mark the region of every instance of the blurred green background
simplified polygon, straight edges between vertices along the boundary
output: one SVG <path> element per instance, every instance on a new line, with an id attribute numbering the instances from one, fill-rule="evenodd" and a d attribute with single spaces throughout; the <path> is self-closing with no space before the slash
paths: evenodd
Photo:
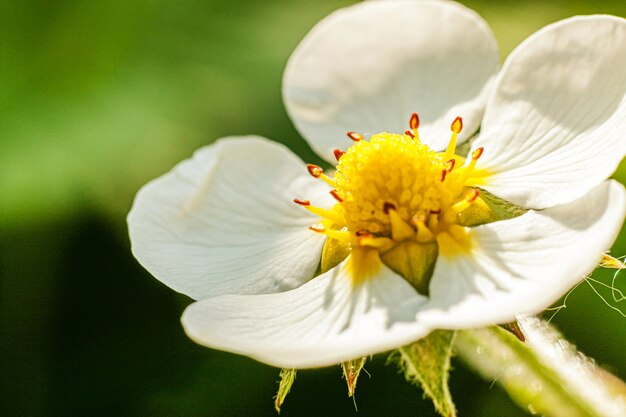
<path id="1" fill-rule="evenodd" d="M 130 255 L 125 218 L 137 189 L 201 147 L 224 135 L 256 133 L 286 143 L 306 161 L 319 161 L 293 128 L 281 104 L 280 77 L 291 51 L 314 24 L 332 10 L 353 3 L 345 0 L 291 1 L 144 0 L 86 1 L 4 0 L 0 6 L 0 413 L 12 416 L 275 416 L 272 403 L 279 371 L 246 358 L 198 347 L 185 337 L 179 323 L 180 314 L 190 300 L 169 290 L 144 271 Z M 574 291 L 553 322 L 581 349 L 621 378 L 626 378 L 626 319 L 605 305 L 586 283 Z M 550 22 L 578 14 L 607 13 L 626 16 L 625 2 L 476 0 L 463 2 L 478 11 L 492 26 L 504 57 L 524 38 Z M 372 377 L 362 376 L 356 398 L 360 416 L 434 416 L 431 404 L 380 356 L 366 366 Z M 300 372 L 281 415 L 291 416 L 356 415 L 355 406 L 347 396 L 339 367 Z M 498 386 L 483 382 L 455 361 L 451 385 L 458 407 L 465 416 L 522 416 L 526 413 L 512 404 Z M 625 232 L 612 251 L 618 256 L 626 253 Z M 608 283 L 612 274 L 602 272 L 594 277 Z M 615 175 L 624 183 L 626 167 Z"/>

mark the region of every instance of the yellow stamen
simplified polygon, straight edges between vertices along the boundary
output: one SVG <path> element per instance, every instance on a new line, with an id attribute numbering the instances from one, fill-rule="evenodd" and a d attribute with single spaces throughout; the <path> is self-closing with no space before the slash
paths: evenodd
<path id="1" fill-rule="evenodd" d="M 392 238 L 396 241 L 400 241 L 404 240 L 409 239 L 415 236 L 415 230 L 407 223 L 400 217 L 395 209 L 389 209 L 388 212 L 391 223 Z"/>
<path id="2" fill-rule="evenodd" d="M 464 199 L 456 203 L 451 207 L 452 211 L 456 214 L 461 212 L 470 207 L 475 201 L 479 194 L 479 191 L 475 189 L 471 189 L 466 195 Z"/>
<path id="3" fill-rule="evenodd" d="M 469 164 L 463 167 L 459 179 L 459 184 L 463 185 L 468 180 L 475 168 L 478 159 L 482 156 L 484 149 L 483 147 L 479 147 L 472 152 L 471 157 Z"/>
<path id="4" fill-rule="evenodd" d="M 343 214 L 339 211 L 335 210 L 331 210 L 320 208 L 321 207 L 312 206 L 309 200 L 294 199 L 295 203 L 305 208 L 309 211 L 323 218 L 330 220 L 339 225 L 345 225 L 345 220 Z"/>
<path id="5" fill-rule="evenodd" d="M 426 225 L 425 221 L 426 219 L 424 215 L 417 215 L 412 219 L 412 223 L 417 227 L 417 231 L 416 240 L 421 243 L 431 242 L 434 241 L 434 236 L 431 231 Z"/>
<path id="6" fill-rule="evenodd" d="M 324 234 L 330 238 L 334 239 L 348 243 L 355 244 L 357 243 L 357 239 L 352 233 L 347 230 L 339 230 L 328 228 L 323 225 L 318 224 L 309 227 L 309 229 L 315 232 L 319 233 Z"/>
<path id="7" fill-rule="evenodd" d="M 451 126 L 452 135 L 445 153 L 443 158 L 445 161 L 449 160 L 453 158 L 455 154 L 458 134 L 462 131 L 463 126 L 462 117 L 457 117 L 453 122 Z"/>

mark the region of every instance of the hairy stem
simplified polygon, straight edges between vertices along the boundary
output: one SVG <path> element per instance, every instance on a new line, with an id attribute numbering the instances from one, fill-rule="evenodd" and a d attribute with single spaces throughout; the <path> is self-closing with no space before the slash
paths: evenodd
<path id="1" fill-rule="evenodd" d="M 621 380 L 597 367 L 594 363 L 579 352 L 547 323 L 533 316 L 519 317 L 520 327 L 526 338 L 526 343 L 521 342 L 511 334 L 498 327 L 459 331 L 455 343 L 455 347 L 461 359 L 485 378 L 499 383 L 508 393 L 513 400 L 532 414 L 542 414 L 552 417 L 609 417 L 626 415 L 626 386 Z"/>

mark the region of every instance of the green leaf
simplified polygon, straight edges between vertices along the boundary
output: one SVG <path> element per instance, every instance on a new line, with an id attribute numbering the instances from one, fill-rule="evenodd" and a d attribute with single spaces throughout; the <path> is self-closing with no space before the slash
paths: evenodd
<path id="1" fill-rule="evenodd" d="M 280 413 L 281 407 L 290 391 L 291 387 L 295 381 L 297 370 L 295 369 L 289 369 L 283 368 L 280 372 L 280 378 L 278 391 L 275 400 L 274 405 L 277 412 Z"/>
<path id="2" fill-rule="evenodd" d="M 456 410 L 449 389 L 449 378 L 450 362 L 452 354 L 452 348 L 455 332 L 446 330 L 438 330 L 433 332 L 428 336 L 397 350 L 390 359 L 397 362 L 408 381 L 421 386 L 427 396 L 431 398 L 435 408 L 439 414 L 445 417 L 456 417 Z"/>

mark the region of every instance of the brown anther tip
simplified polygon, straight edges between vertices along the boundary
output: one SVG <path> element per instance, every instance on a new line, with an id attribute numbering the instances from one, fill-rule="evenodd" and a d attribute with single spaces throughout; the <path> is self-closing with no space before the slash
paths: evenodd
<path id="1" fill-rule="evenodd" d="M 475 189 L 473 189 L 469 191 L 466 196 L 466 201 L 470 202 L 468 203 L 473 203 L 478 197 L 480 193 L 479 190 Z"/>
<path id="2" fill-rule="evenodd" d="M 334 199 L 341 203 L 342 202 L 344 201 L 339 195 L 337 191 L 337 190 L 334 189 L 329 192 Z"/>
<path id="3" fill-rule="evenodd" d="M 454 169 L 456 161 L 455 159 L 451 159 L 445 163 L 446 167 L 446 171 L 449 173 L 450 172 Z"/>
<path id="4" fill-rule="evenodd" d="M 406 134 L 404 135 L 407 135 L 414 139 L 415 137 L 415 136 L 410 130 L 406 130 L 404 133 Z"/>
<path id="5" fill-rule="evenodd" d="M 349 131 L 348 133 L 347 131 L 347 136 L 352 140 L 356 142 L 364 139 L 364 137 L 360 134 L 355 132 Z"/>
<path id="6" fill-rule="evenodd" d="M 482 156 L 484 149 L 484 147 L 479 147 L 472 152 L 472 159 L 477 160 Z"/>
<path id="7" fill-rule="evenodd" d="M 388 214 L 390 210 L 396 210 L 396 206 L 392 203 L 388 202 L 385 202 L 383 206 L 383 210 L 385 214 Z"/>
<path id="8" fill-rule="evenodd" d="M 311 175 L 316 178 L 318 178 L 322 175 L 323 171 L 324 170 L 320 167 L 316 165 L 312 164 L 307 164 L 307 169 L 310 174 Z"/>
<path id="9" fill-rule="evenodd" d="M 420 124 L 420 120 L 418 114 L 415 112 L 413 112 L 410 119 L 410 128 L 414 130 L 419 128 Z"/>
<path id="10" fill-rule="evenodd" d="M 440 180 L 442 182 L 444 181 L 447 175 L 448 171 L 449 170 L 446 169 L 442 170 Z"/>
<path id="11" fill-rule="evenodd" d="M 297 204 L 303 206 L 309 206 L 311 204 L 309 200 L 305 200 L 295 199 L 292 201 Z"/>
<path id="12" fill-rule="evenodd" d="M 319 233 L 321 233 L 325 232 L 326 228 L 322 225 L 311 225 L 313 226 L 309 226 L 309 229 L 313 231 Z"/>
<path id="13" fill-rule="evenodd" d="M 437 209 L 439 210 L 430 210 L 430 214 L 433 215 L 437 215 L 441 213 L 441 209 Z"/>
<path id="14" fill-rule="evenodd" d="M 340 150 L 340 149 L 335 148 L 333 151 L 335 157 L 337 161 L 345 154 L 345 152 Z"/>
<path id="15" fill-rule="evenodd" d="M 463 122 L 461 117 L 456 117 L 452 124 L 451 125 L 451 129 L 454 133 L 458 134 L 462 131 L 463 127 Z"/>
<path id="16" fill-rule="evenodd" d="M 355 232 L 355 235 L 358 237 L 367 237 L 371 236 L 371 233 L 365 230 L 359 230 Z"/>

